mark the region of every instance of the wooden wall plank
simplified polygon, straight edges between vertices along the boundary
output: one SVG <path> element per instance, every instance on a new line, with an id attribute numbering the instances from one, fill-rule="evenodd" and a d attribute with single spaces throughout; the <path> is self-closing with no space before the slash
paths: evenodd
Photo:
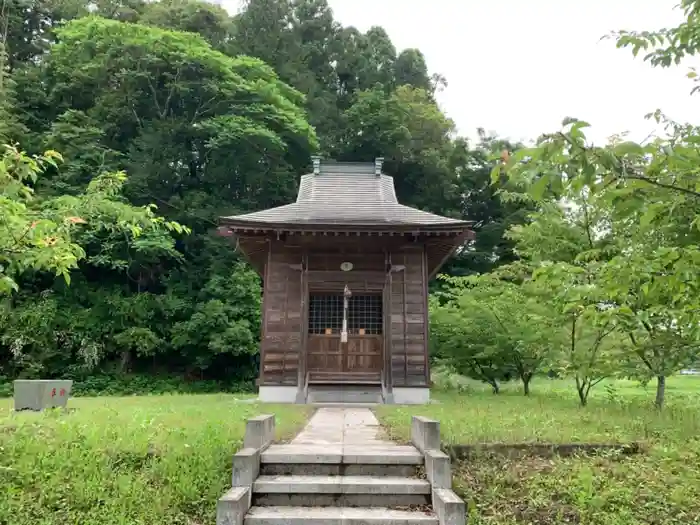
<path id="1" fill-rule="evenodd" d="M 278 242 L 271 242 L 265 291 L 264 332 L 261 344 L 261 384 L 297 384 L 302 350 L 302 326 L 303 314 L 301 270 L 302 256 L 300 249 L 291 249 Z M 297 270 L 293 265 L 300 265 Z"/>
<path id="2" fill-rule="evenodd" d="M 400 250 L 392 252 L 392 264 L 402 265 L 404 270 L 392 275 L 391 296 L 389 302 L 391 306 L 390 318 L 391 360 L 390 360 L 394 386 L 427 386 L 427 347 L 426 343 L 427 325 L 427 313 L 426 309 L 427 289 L 424 273 L 424 246 L 416 246 L 407 246 Z"/>

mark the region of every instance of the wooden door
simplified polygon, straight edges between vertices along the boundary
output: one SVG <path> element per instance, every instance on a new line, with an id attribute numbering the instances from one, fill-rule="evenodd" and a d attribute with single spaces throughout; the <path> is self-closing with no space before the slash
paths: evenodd
<path id="1" fill-rule="evenodd" d="M 382 370 L 382 337 L 370 335 L 349 335 L 347 343 L 341 343 L 339 335 L 332 334 L 328 335 L 309 335 L 308 342 L 308 370 L 313 371 L 346 372 L 377 372 Z"/>
<path id="2" fill-rule="evenodd" d="M 309 372 L 341 372 L 344 368 L 344 361 L 342 351 L 342 347 L 339 334 L 309 334 L 308 339 L 307 367 Z"/>
<path id="3" fill-rule="evenodd" d="M 382 336 L 378 335 L 349 335 L 347 344 L 342 345 L 344 348 L 342 353 L 346 372 L 381 372 L 382 368 Z"/>
<path id="4" fill-rule="evenodd" d="M 380 382 L 383 365 L 383 333 L 382 299 L 381 295 L 360 295 L 351 297 L 348 315 L 348 341 L 341 344 L 341 333 L 343 314 L 343 305 L 342 294 L 314 294 L 310 296 L 309 322 L 307 344 L 307 371 L 312 382 Z"/>

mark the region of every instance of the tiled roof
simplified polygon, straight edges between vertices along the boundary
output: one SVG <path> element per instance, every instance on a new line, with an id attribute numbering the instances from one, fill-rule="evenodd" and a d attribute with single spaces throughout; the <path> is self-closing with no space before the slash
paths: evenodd
<path id="1" fill-rule="evenodd" d="M 221 218 L 225 220 L 254 224 L 325 225 L 374 226 L 383 225 L 406 226 L 468 226 L 468 222 L 441 216 L 399 204 L 397 200 L 392 177 L 382 174 L 376 175 L 374 163 L 322 163 L 318 173 L 302 175 L 297 199 L 295 203 L 247 214 Z"/>

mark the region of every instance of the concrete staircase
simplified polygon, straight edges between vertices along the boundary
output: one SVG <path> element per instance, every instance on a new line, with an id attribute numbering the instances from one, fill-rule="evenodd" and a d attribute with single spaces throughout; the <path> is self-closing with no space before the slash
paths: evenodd
<path id="1" fill-rule="evenodd" d="M 274 433 L 274 416 L 263 416 L 249 420 L 248 428 L 255 427 L 264 434 L 246 433 L 244 448 L 234 456 L 232 482 L 233 488 L 220 499 L 217 508 L 217 525 L 463 525 L 465 521 L 464 503 L 450 490 L 451 478 L 449 458 L 435 447 L 435 430 L 437 423 L 414 417 L 414 445 L 404 446 L 376 439 L 377 421 L 368 409 L 319 409 L 303 433 L 289 444 L 271 444 Z M 338 413 L 345 414 L 340 438 L 324 427 L 326 419 L 338 419 Z"/>
<path id="2" fill-rule="evenodd" d="M 352 523 L 410 525 L 439 523 L 432 512 L 399 510 L 396 507 L 427 507 L 430 502 L 430 482 L 417 477 L 419 466 L 423 464 L 423 456 L 413 447 L 392 447 L 384 450 L 330 446 L 323 452 L 301 445 L 271 445 L 261 456 L 261 470 L 252 490 L 252 507 L 244 521 L 244 525 L 288 525 L 344 523 L 351 519 Z"/>

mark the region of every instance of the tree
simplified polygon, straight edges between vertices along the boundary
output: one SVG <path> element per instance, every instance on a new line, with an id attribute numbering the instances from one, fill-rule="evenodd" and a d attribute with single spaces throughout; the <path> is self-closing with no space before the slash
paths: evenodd
<path id="1" fill-rule="evenodd" d="M 663 405 L 665 377 L 683 367 L 696 350 L 700 313 L 696 283 L 691 276 L 699 272 L 700 215 L 696 212 L 700 194 L 697 190 L 699 180 L 695 167 L 700 159 L 695 146 L 700 136 L 698 127 L 666 121 L 669 136 L 655 139 L 646 144 L 616 141 L 607 146 L 588 145 L 584 133 L 585 123 L 578 121 L 565 122 L 565 129 L 558 133 L 543 136 L 535 147 L 519 151 L 509 159 L 507 166 L 509 176 L 529 184 L 531 194 L 537 198 L 549 187 L 559 195 L 587 194 L 609 210 L 607 220 L 598 230 L 608 232 L 610 250 L 599 275 L 605 301 L 630 336 L 641 366 L 657 378 L 656 404 L 659 408 Z M 591 244 L 589 257 L 599 258 L 601 251 Z M 661 121 L 664 116 L 657 112 L 656 117 Z M 620 271 L 633 263 L 631 270 Z M 493 177 L 501 176 L 497 168 Z"/>
<path id="2" fill-rule="evenodd" d="M 4 0 L 0 5 L 0 41 L 6 54 L 8 69 L 12 70 L 19 65 L 35 59 L 45 53 L 51 40 L 46 38 L 51 29 L 51 10 L 48 3 L 34 0 Z"/>
<path id="3" fill-rule="evenodd" d="M 47 152 L 45 155 L 33 158 L 13 147 L 5 146 L 0 162 L 0 221 L 3 226 L 0 230 L 0 294 L 7 294 L 18 290 L 17 277 L 29 269 L 52 271 L 69 281 L 69 271 L 77 266 L 78 260 L 84 256 L 84 251 L 72 241 L 70 234 L 75 225 L 85 221 L 81 217 L 73 215 L 74 209 L 61 207 L 55 213 L 33 206 L 33 191 L 29 185 L 33 184 L 44 167 L 60 158 L 55 152 Z"/>
<path id="4" fill-rule="evenodd" d="M 636 251 L 615 259 L 608 265 L 606 278 L 615 306 L 614 312 L 621 327 L 629 337 L 634 355 L 638 359 L 636 375 L 645 380 L 653 377 L 657 379 L 655 405 L 659 410 L 664 406 L 666 377 L 693 363 L 700 354 L 699 320 L 700 316 L 697 301 L 688 297 L 698 293 L 697 278 L 698 259 L 682 259 L 672 248 L 649 248 L 642 245 Z M 685 293 L 678 293 L 679 285 L 675 282 L 679 273 L 684 284 Z"/>
<path id="5" fill-rule="evenodd" d="M 432 85 L 424 55 L 417 49 L 404 49 L 397 57 L 394 64 L 394 70 L 395 84 L 398 86 L 407 85 L 430 92 L 436 87 Z"/>
<path id="6" fill-rule="evenodd" d="M 700 49 L 700 35 L 697 30 L 700 26 L 700 2 L 696 0 L 681 0 L 678 6 L 683 10 L 686 20 L 676 27 L 666 28 L 655 31 L 620 31 L 612 33 L 619 48 L 632 48 L 633 55 L 637 56 L 641 50 L 645 51 L 644 60 L 649 62 L 653 66 L 668 67 L 679 64 L 684 58 L 696 55 Z M 688 76 L 698 82 L 698 77 L 693 68 Z M 695 92 L 699 89 L 697 85 L 692 91 Z"/>
<path id="7" fill-rule="evenodd" d="M 564 201 L 545 199 L 535 189 L 533 197 L 538 204 L 538 210 L 530 214 L 528 223 L 511 228 L 509 236 L 516 241 L 516 247 L 526 271 L 524 278 L 551 307 L 565 334 L 561 354 L 555 364 L 562 372 L 573 375 L 581 405 L 586 406 L 590 389 L 614 373 L 620 347 L 612 341 L 616 326 L 611 317 L 608 291 L 601 276 L 608 261 L 615 253 L 614 239 L 617 231 L 610 221 L 610 210 L 603 201 L 585 192 L 569 192 Z M 509 270 L 508 265 L 498 271 Z"/>
<path id="8" fill-rule="evenodd" d="M 139 195 L 149 194 L 166 202 L 176 196 L 186 199 L 201 191 L 215 195 L 218 202 L 239 202 L 253 199 L 260 204 L 275 204 L 280 185 L 291 194 L 295 176 L 288 171 L 286 182 L 278 179 L 289 165 L 304 165 L 316 144 L 315 134 L 302 115 L 303 96 L 281 82 L 272 70 L 257 60 L 244 57 L 232 59 L 214 50 L 199 36 L 91 17 L 72 21 L 59 31 L 61 42 L 55 46 L 47 63 L 51 99 L 58 119 L 65 111 L 82 111 L 91 122 L 101 122 L 103 133 L 100 145 L 129 156 L 130 183 Z M 87 46 L 95 50 L 90 54 L 81 52 Z M 265 161 L 261 172 L 261 155 Z"/>
<path id="9" fill-rule="evenodd" d="M 514 241 L 505 235 L 511 227 L 525 222 L 529 211 L 534 211 L 534 204 L 528 200 L 502 198 L 502 196 L 517 190 L 508 180 L 492 184 L 490 175 L 494 163 L 493 158 L 504 150 L 514 151 L 523 145 L 512 144 L 497 137 L 488 136 L 480 129 L 480 140 L 473 148 L 466 140 L 458 138 L 453 141 L 448 159 L 448 171 L 455 175 L 457 188 L 459 215 L 473 222 L 472 228 L 476 235 L 474 240 L 447 263 L 444 272 L 453 275 L 466 275 L 478 273 L 486 273 L 501 265 L 513 263 L 518 259 Z"/>
<path id="10" fill-rule="evenodd" d="M 434 310 L 440 346 L 448 361 L 467 371 L 470 376 L 479 378 L 491 384 L 494 391 L 498 391 L 497 379 L 514 374 L 522 381 L 524 395 L 530 395 L 530 384 L 535 375 L 551 358 L 557 348 L 556 326 L 553 313 L 541 299 L 530 293 L 535 289 L 500 279 L 495 273 L 466 278 L 442 277 L 448 284 L 451 300 L 442 307 L 435 306 Z M 467 366 L 458 365 L 464 362 Z"/>
<path id="11" fill-rule="evenodd" d="M 459 374 L 484 382 L 490 385 L 494 394 L 500 393 L 500 381 L 508 377 L 510 371 L 507 354 L 493 329 L 494 319 L 482 309 L 465 310 L 476 305 L 470 296 L 465 294 L 451 304 L 439 305 L 437 301 L 431 301 L 431 320 L 430 329 L 433 354 L 438 356 Z"/>
<path id="12" fill-rule="evenodd" d="M 258 58 L 267 64 L 286 82 L 295 85 L 294 81 L 299 79 L 301 61 L 301 43 L 293 28 L 293 7 L 290 0 L 247 0 L 243 10 L 235 19 L 235 40 L 238 51 L 243 54 Z"/>
<path id="13" fill-rule="evenodd" d="M 234 23 L 224 8 L 215 4 L 194 0 L 162 0 L 158 2 L 146 3 L 139 17 L 139 22 L 143 24 L 152 25 L 167 29 L 172 29 L 199 34 L 215 49 L 228 54 L 233 54 L 234 38 Z"/>
<path id="14" fill-rule="evenodd" d="M 292 5 L 292 34 L 296 43 L 295 47 L 285 52 L 298 52 L 298 57 L 289 57 L 298 62 L 294 77 L 289 79 L 291 84 L 307 95 L 306 106 L 309 116 L 309 122 L 313 125 L 321 139 L 321 151 L 326 154 L 333 150 L 339 132 L 341 111 L 338 105 L 338 76 L 335 65 L 343 51 L 339 35 L 340 25 L 334 20 L 333 13 L 326 0 L 293 0 Z"/>
<path id="15" fill-rule="evenodd" d="M 613 376 L 618 370 L 617 365 L 621 356 L 620 345 L 614 339 L 616 326 L 606 308 L 605 297 L 597 283 L 596 266 L 579 266 L 561 262 L 547 265 L 534 272 L 533 280 L 548 296 L 548 302 L 555 313 L 554 321 L 561 323 L 565 335 L 559 340 L 563 343 L 558 358 L 552 361 L 553 367 L 556 371 L 573 377 L 581 406 L 586 406 L 591 389 L 607 378 Z"/>
<path id="16" fill-rule="evenodd" d="M 8 49 L 9 45 L 9 24 L 10 18 L 9 7 L 4 3 L 0 5 L 0 144 L 4 144 L 13 140 L 20 140 L 28 130 L 16 119 L 16 98 L 15 83 L 10 75 L 10 66 Z"/>
<path id="17" fill-rule="evenodd" d="M 226 274 L 222 273 L 210 279 L 198 294 L 197 301 L 192 304 L 193 313 L 186 319 L 173 325 L 173 346 L 200 371 L 212 366 L 222 354 L 248 357 L 257 353 L 257 339 L 260 329 L 260 315 L 261 299 L 259 278 L 250 268 L 239 263 Z M 256 372 L 249 367 L 250 379 Z"/>
<path id="18" fill-rule="evenodd" d="M 124 173 L 105 173 L 93 179 L 83 194 L 76 196 L 63 196 L 50 199 L 36 200 L 31 185 L 35 185 L 39 176 L 48 166 L 56 166 L 56 162 L 63 159 L 54 151 L 48 151 L 44 155 L 32 157 L 13 147 L 7 146 L 0 162 L 0 215 L 4 227 L 0 242 L 2 256 L 0 260 L 0 292 L 18 291 L 16 278 L 28 270 L 51 271 L 70 282 L 70 273 L 86 255 L 86 251 L 76 241 L 81 225 L 89 224 L 94 235 L 102 230 L 123 239 L 129 239 L 138 251 L 140 242 L 152 244 L 158 240 L 166 251 L 174 252 L 173 240 L 168 236 L 170 231 L 181 232 L 185 231 L 178 223 L 166 221 L 155 215 L 152 207 L 136 208 L 117 200 L 126 178 Z"/>
<path id="19" fill-rule="evenodd" d="M 387 95 L 381 86 L 377 85 L 374 89 L 359 93 L 356 102 L 345 112 L 346 126 L 341 143 L 340 159 L 368 161 L 378 157 L 385 157 L 385 171 L 394 176 L 398 199 L 403 203 L 447 215 L 458 213 L 458 198 L 454 174 L 449 171 L 445 158 L 450 148 L 450 134 L 454 128 L 454 123 L 445 116 L 427 92 L 406 85 Z"/>

